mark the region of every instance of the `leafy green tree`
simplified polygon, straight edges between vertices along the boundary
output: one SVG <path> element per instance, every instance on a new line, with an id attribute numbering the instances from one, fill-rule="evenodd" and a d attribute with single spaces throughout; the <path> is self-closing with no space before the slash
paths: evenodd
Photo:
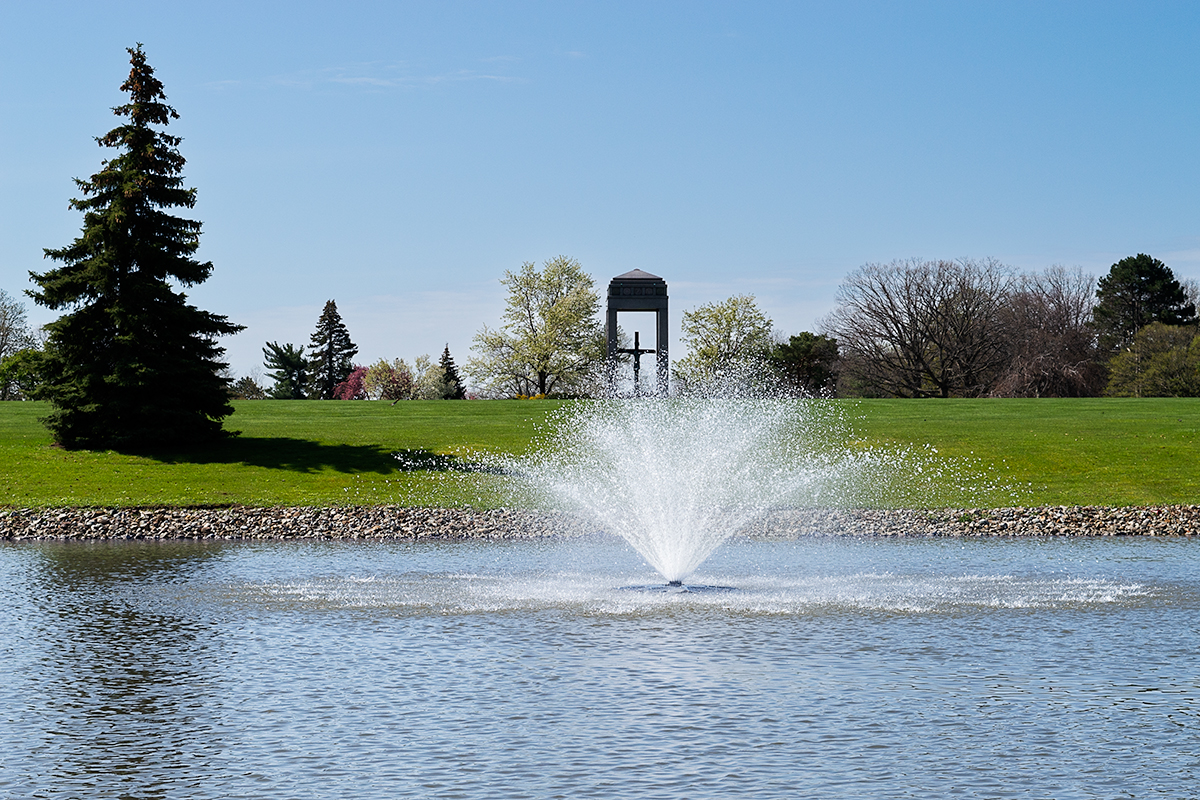
<path id="1" fill-rule="evenodd" d="M 352 341 L 333 300 L 328 300 L 325 305 L 315 331 L 310 338 L 310 353 L 309 358 L 311 389 L 310 395 L 317 399 L 334 399 L 337 386 L 346 380 L 354 368 L 353 359 L 359 349 Z"/>
<path id="2" fill-rule="evenodd" d="M 1108 274 L 1100 279 L 1096 293 L 1097 303 L 1093 310 L 1093 324 L 1099 336 L 1100 350 L 1113 353 L 1131 345 L 1137 332 L 1147 325 L 1156 322 L 1174 326 L 1196 324 L 1196 305 L 1189 300 L 1184 288 L 1164 263 L 1145 254 L 1125 258 L 1113 265 Z"/>
<path id="3" fill-rule="evenodd" d="M 1110 396 L 1127 397 L 1189 397 L 1200 396 L 1200 338 L 1194 326 L 1171 326 L 1155 321 L 1139 330 L 1130 346 L 1113 358 L 1110 363 L 1110 381 L 1104 393 Z"/>
<path id="4" fill-rule="evenodd" d="M 37 351 L 36 342 L 28 326 L 24 304 L 7 294 L 4 290 L 0 288 L 0 401 L 27 399 L 33 389 L 37 366 Z"/>
<path id="5" fill-rule="evenodd" d="M 681 325 L 683 342 L 689 353 L 675 365 L 675 374 L 689 391 L 708 391 L 718 388 L 751 388 L 737 384 L 762 381 L 764 367 L 772 346 L 771 333 L 772 321 L 760 311 L 753 296 L 738 295 L 716 304 L 707 304 L 693 310 L 684 312 Z"/>
<path id="6" fill-rule="evenodd" d="M 269 393 L 270 399 L 305 399 L 304 391 L 309 375 L 309 364 L 304 355 L 304 348 L 287 343 L 281 346 L 275 342 L 268 342 L 263 349 L 265 367 L 274 384 Z"/>
<path id="7" fill-rule="evenodd" d="M 492 331 L 485 326 L 474 338 L 475 357 L 468 361 L 466 371 L 476 386 L 492 396 L 575 395 L 592 393 L 598 385 L 606 348 L 603 323 L 599 320 L 599 300 L 592 278 L 584 272 L 578 261 L 564 256 L 559 256 L 544 263 L 540 272 L 532 262 L 525 262 L 517 273 L 506 271 L 501 283 L 508 289 L 509 295 L 501 329 Z"/>
<path id="8" fill-rule="evenodd" d="M 447 343 L 440 360 L 440 367 L 442 371 L 441 380 L 442 386 L 441 399 L 456 400 L 465 399 L 465 389 L 459 375 L 453 358 L 450 353 Z"/>
<path id="9" fill-rule="evenodd" d="M 838 348 L 836 339 L 806 331 L 790 337 L 787 343 L 777 343 L 769 353 L 770 362 L 788 390 L 811 396 L 829 395 L 836 389 L 837 375 Z"/>
<path id="10" fill-rule="evenodd" d="M 31 348 L 22 350 L 0 359 L 0 399 L 5 401 L 24 400 L 35 397 L 40 383 L 40 351 Z"/>
<path id="11" fill-rule="evenodd" d="M 209 278 L 214 265 L 194 259 L 202 223 L 169 214 L 166 209 L 194 207 L 196 190 L 185 187 L 181 174 L 185 161 L 177 149 L 181 139 L 157 130 L 177 117 L 140 46 L 129 50 L 132 68 L 121 88 L 130 100 L 112 110 L 126 121 L 96 141 L 119 152 L 87 181 L 75 180 L 83 196 L 69 204 L 84 214 L 82 234 L 64 249 L 46 249 L 45 255 L 63 266 L 31 277 L 38 289 L 29 293 L 39 305 L 68 312 L 45 327 L 48 337 L 40 360 L 38 397 L 51 401 L 54 409 L 44 421 L 57 442 L 69 448 L 134 447 L 198 443 L 223 437 L 222 420 L 233 411 L 217 337 L 243 330 L 225 318 L 193 307 L 171 285 L 194 286 Z"/>

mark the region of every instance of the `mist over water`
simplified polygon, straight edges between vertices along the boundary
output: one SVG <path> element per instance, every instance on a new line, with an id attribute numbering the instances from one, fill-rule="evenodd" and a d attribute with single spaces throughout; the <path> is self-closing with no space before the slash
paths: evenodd
<path id="1" fill-rule="evenodd" d="M 927 451 L 855 447 L 841 407 L 826 401 L 776 398 L 734 399 L 634 399 L 592 402 L 568 408 L 553 418 L 536 454 L 516 461 L 511 471 L 518 477 L 516 491 L 532 492 L 540 502 L 589 515 L 604 531 L 623 537 L 667 582 L 683 581 L 693 574 L 721 543 L 773 509 L 830 508 L 877 505 L 883 499 L 894 500 L 899 491 L 918 492 L 956 482 L 952 467 Z"/>

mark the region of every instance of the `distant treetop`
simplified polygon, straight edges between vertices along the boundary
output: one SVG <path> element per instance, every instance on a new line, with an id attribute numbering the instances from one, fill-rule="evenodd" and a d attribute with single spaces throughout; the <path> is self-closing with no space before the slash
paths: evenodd
<path id="1" fill-rule="evenodd" d="M 1099 336 L 1100 349 L 1107 352 L 1116 352 L 1131 345 L 1137 333 L 1147 325 L 1156 322 L 1171 326 L 1196 324 L 1196 309 L 1170 268 L 1161 261 L 1146 254 L 1139 254 L 1121 260 L 1113 265 L 1108 274 L 1100 279 L 1096 293 L 1097 303 L 1093 311 L 1093 324 Z"/>

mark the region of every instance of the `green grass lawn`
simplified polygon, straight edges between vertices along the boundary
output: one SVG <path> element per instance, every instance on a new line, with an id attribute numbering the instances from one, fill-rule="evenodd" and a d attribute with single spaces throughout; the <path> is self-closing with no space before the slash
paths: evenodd
<path id="1" fill-rule="evenodd" d="M 0 402 L 0 506 L 124 505 L 309 505 L 395 503 L 411 505 L 503 505 L 493 475 L 423 468 L 444 464 L 428 454 L 449 454 L 468 462 L 476 452 L 522 453 L 532 447 L 548 413 L 563 405 L 553 401 L 385 402 L 239 401 L 226 426 L 243 432 L 237 439 L 201 451 L 151 456 L 55 449 L 37 418 L 48 411 L 42 403 Z M 992 489 L 906 501 L 915 505 L 1003 505 L 1200 503 L 1200 399 L 1049 399 L 1045 400 L 887 400 L 835 401 L 850 426 L 848 447 L 931 447 L 940 462 L 952 465 L 973 484 Z M 393 456 L 398 450 L 410 453 L 407 465 Z"/>
<path id="2" fill-rule="evenodd" d="M 0 504 L 15 506 L 117 505 L 313 505 L 395 503 L 411 505 L 496 505 L 504 503 L 492 490 L 496 480 L 489 475 L 406 468 L 393 454 L 409 450 L 420 465 L 422 454 L 459 454 L 467 458 L 474 452 L 524 453 L 546 415 L 558 403 L 523 401 L 456 402 L 436 401 L 388 402 L 238 401 L 225 427 L 243 432 L 232 440 L 193 452 L 148 456 L 106 452 L 66 451 L 52 446 L 48 433 L 37 420 L 49 407 L 40 403 L 0 402 Z"/>
<path id="3" fill-rule="evenodd" d="M 1200 398 L 1088 398 L 1080 399 L 877 400 L 851 402 L 850 420 L 869 443 L 928 443 L 948 458 L 968 460 L 986 474 L 1021 490 L 1015 501 L 1025 505 L 1135 505 L 1200 503 Z M 1002 492 L 991 496 L 995 505 L 1003 502 Z"/>

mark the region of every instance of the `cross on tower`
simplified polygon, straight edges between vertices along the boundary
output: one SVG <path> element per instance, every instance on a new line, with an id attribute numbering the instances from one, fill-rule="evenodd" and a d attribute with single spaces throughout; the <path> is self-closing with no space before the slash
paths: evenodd
<path id="1" fill-rule="evenodd" d="M 613 278 L 609 285 L 606 314 L 606 379 L 611 391 L 615 391 L 617 370 L 616 360 L 619 353 L 634 355 L 635 389 L 640 370 L 640 355 L 651 353 L 656 355 L 656 379 L 651 394 L 665 398 L 669 392 L 668 321 L 667 283 L 660 277 L 636 269 Z M 618 332 L 618 313 L 623 312 L 651 312 L 655 312 L 656 330 L 656 346 L 654 350 L 641 348 L 636 333 L 634 349 L 619 349 Z"/>
<path id="2" fill-rule="evenodd" d="M 632 354 L 634 358 L 633 369 L 634 380 L 633 382 L 635 395 L 640 391 L 640 359 L 643 354 L 651 354 L 657 351 L 654 349 L 644 349 L 640 348 L 639 332 L 635 330 L 634 337 L 634 344 L 633 348 L 620 348 L 616 351 L 620 353 Z"/>

